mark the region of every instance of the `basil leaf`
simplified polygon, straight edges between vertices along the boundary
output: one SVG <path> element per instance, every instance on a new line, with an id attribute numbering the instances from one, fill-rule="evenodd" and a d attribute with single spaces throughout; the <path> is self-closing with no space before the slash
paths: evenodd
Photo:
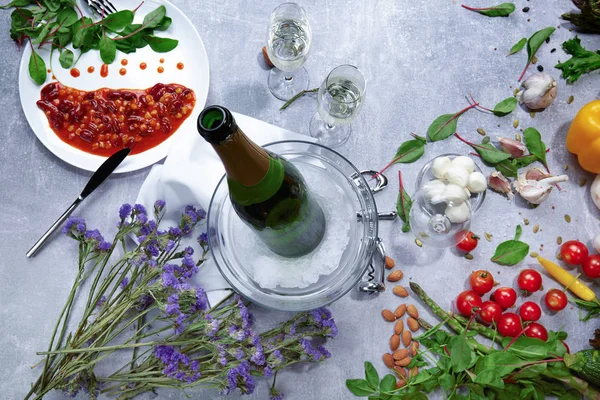
<path id="1" fill-rule="evenodd" d="M 533 155 L 545 166 L 547 166 L 546 155 L 546 147 L 544 143 L 541 138 L 541 134 L 534 128 L 527 128 L 523 133 L 524 140 L 528 150 Z"/>
<path id="2" fill-rule="evenodd" d="M 131 10 L 122 10 L 115 13 L 110 14 L 100 21 L 99 20 L 98 24 L 103 26 L 112 31 L 117 31 L 121 30 L 133 22 L 134 15 Z"/>
<path id="3" fill-rule="evenodd" d="M 114 41 L 110 38 L 105 33 L 100 41 L 100 55 L 103 62 L 107 64 L 111 64 L 115 60 L 116 56 L 116 46 Z"/>
<path id="4" fill-rule="evenodd" d="M 452 369 L 455 373 L 461 372 L 469 368 L 474 364 L 476 360 L 476 356 L 473 350 L 468 345 L 466 337 L 463 335 L 458 335 L 451 338 L 449 345 L 449 349 L 451 357 L 451 361 Z"/>
<path id="5" fill-rule="evenodd" d="M 552 27 L 548 27 L 534 33 L 527 41 L 528 64 L 532 61 L 533 57 L 538 50 L 545 41 L 554 32 L 556 28 Z"/>
<path id="6" fill-rule="evenodd" d="M 366 380 L 360 379 L 346 379 L 346 385 L 349 390 L 353 394 L 358 397 L 366 397 L 370 395 L 374 392 L 369 386 Z"/>
<path id="7" fill-rule="evenodd" d="M 162 5 L 157 8 L 151 12 L 146 15 L 143 21 L 142 25 L 146 28 L 154 29 L 159 26 L 162 22 L 166 15 L 166 9 L 164 5 Z"/>
<path id="8" fill-rule="evenodd" d="M 524 259 L 529 252 L 529 245 L 523 242 L 516 240 L 509 240 L 500 244 L 497 248 L 491 260 L 493 262 L 501 265 L 512 266 L 518 263 Z"/>
<path id="9" fill-rule="evenodd" d="M 515 54 L 521 51 L 527 42 L 527 38 L 522 38 L 514 45 L 512 47 L 507 55 L 507 56 Z"/>
<path id="10" fill-rule="evenodd" d="M 64 48 L 61 52 L 60 54 L 59 61 L 62 67 L 66 69 L 70 68 L 73 64 L 74 56 L 72 51 L 68 49 Z"/>
<path id="11" fill-rule="evenodd" d="M 460 114 L 457 113 L 453 114 L 445 114 L 438 117 L 431 124 L 428 129 L 427 134 L 431 141 L 435 142 L 436 141 L 442 140 L 452 135 L 456 132 L 457 124 Z"/>
<path id="12" fill-rule="evenodd" d="M 518 169 L 516 165 L 513 160 L 511 160 L 507 159 L 495 164 L 495 169 L 500 172 L 506 177 L 518 178 Z"/>
<path id="13" fill-rule="evenodd" d="M 76 12 L 75 12 L 73 8 L 64 8 L 58 13 L 57 20 L 58 24 L 62 27 L 69 27 L 78 21 L 78 17 Z"/>
<path id="14" fill-rule="evenodd" d="M 480 14 L 490 17 L 508 17 L 511 13 L 515 11 L 515 5 L 512 3 L 503 3 L 496 6 L 487 7 L 483 8 L 474 8 L 463 5 L 463 7 L 471 11 L 474 11 Z"/>
<path id="15" fill-rule="evenodd" d="M 170 17 L 166 17 L 166 15 L 161 22 L 155 29 L 155 30 L 162 31 L 166 31 L 170 26 L 172 22 L 172 20 Z"/>
<path id="16" fill-rule="evenodd" d="M 494 115 L 501 117 L 505 116 L 513 112 L 519 101 L 514 97 L 510 97 L 503 100 L 496 105 L 493 110 Z"/>
<path id="17" fill-rule="evenodd" d="M 365 362 L 364 364 L 366 381 L 370 387 L 374 390 L 378 389 L 379 381 L 379 376 L 377 371 L 374 367 L 370 362 Z"/>
<path id="18" fill-rule="evenodd" d="M 403 232 L 410 232 L 410 221 L 409 223 L 410 210 L 412 206 L 412 201 L 410 197 L 406 191 L 403 184 L 402 179 L 401 173 L 399 171 L 399 192 L 397 200 L 396 208 L 398 215 L 404 223 L 402 227 Z"/>
<path id="19" fill-rule="evenodd" d="M 383 392 L 391 392 L 395 390 L 396 379 L 393 375 L 389 374 L 385 375 L 380 384 L 380 391 Z"/>
<path id="20" fill-rule="evenodd" d="M 30 76 L 37 85 L 42 85 L 46 80 L 47 74 L 46 65 L 42 57 L 37 54 L 32 48 L 32 53 L 30 57 L 28 67 Z"/>
<path id="21" fill-rule="evenodd" d="M 424 152 L 425 142 L 420 139 L 415 139 L 404 142 L 400 146 L 396 154 L 393 159 L 393 163 L 411 163 L 417 160 L 423 156 Z"/>
<path id="22" fill-rule="evenodd" d="M 155 52 L 161 53 L 168 52 L 176 48 L 178 44 L 178 40 L 167 38 L 146 35 L 144 38 L 150 46 Z"/>

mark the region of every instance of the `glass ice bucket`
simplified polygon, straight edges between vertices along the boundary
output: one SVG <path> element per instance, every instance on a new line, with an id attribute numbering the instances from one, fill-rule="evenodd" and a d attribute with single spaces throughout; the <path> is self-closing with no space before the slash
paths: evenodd
<path id="1" fill-rule="evenodd" d="M 272 253 L 242 221 L 235 212 L 230 201 L 225 176 L 221 179 L 213 195 L 208 212 L 208 235 L 212 256 L 223 276 L 236 291 L 249 300 L 264 307 L 286 311 L 306 311 L 326 305 L 338 299 L 352 289 L 365 273 L 375 249 L 378 232 L 377 208 L 367 181 L 347 159 L 335 151 L 315 143 L 300 141 L 279 141 L 263 146 L 268 150 L 285 158 L 296 166 L 304 176 L 307 186 L 323 209 L 327 222 L 326 233 L 320 245 L 308 255 L 298 258 L 285 258 Z M 357 212 L 363 217 L 357 219 Z"/>

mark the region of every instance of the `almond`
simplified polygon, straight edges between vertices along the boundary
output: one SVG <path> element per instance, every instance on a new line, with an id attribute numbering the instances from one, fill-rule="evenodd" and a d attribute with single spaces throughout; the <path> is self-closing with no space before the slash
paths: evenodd
<path id="1" fill-rule="evenodd" d="M 398 319 L 394 327 L 394 331 L 397 335 L 401 335 L 404 329 L 404 322 L 400 319 Z"/>
<path id="2" fill-rule="evenodd" d="M 397 366 L 405 367 L 405 366 L 409 365 L 412 359 L 408 356 L 400 360 L 397 360 L 393 363 Z"/>
<path id="3" fill-rule="evenodd" d="M 398 349 L 400 342 L 400 338 L 397 334 L 393 334 L 390 338 L 390 347 L 391 351 L 395 351 Z"/>
<path id="4" fill-rule="evenodd" d="M 420 316 L 419 315 L 417 308 L 413 305 L 411 304 L 407 306 L 407 311 L 410 316 L 416 319 Z"/>
<path id="5" fill-rule="evenodd" d="M 411 357 L 415 357 L 417 355 L 419 347 L 419 343 L 415 341 L 414 341 L 410 344 L 409 349 L 409 354 Z"/>
<path id="6" fill-rule="evenodd" d="M 414 318 L 413 317 L 409 317 L 407 320 L 407 324 L 409 328 L 412 332 L 416 332 L 419 328 L 419 324 L 418 321 Z"/>
<path id="7" fill-rule="evenodd" d="M 394 312 L 394 314 L 397 318 L 401 318 L 403 317 L 405 313 L 407 308 L 406 304 L 402 304 L 398 306 Z"/>
<path id="8" fill-rule="evenodd" d="M 412 340 L 412 335 L 410 331 L 408 330 L 404 330 L 402 334 L 402 341 L 405 347 L 408 347 L 410 344 Z"/>
<path id="9" fill-rule="evenodd" d="M 387 353 L 385 353 L 382 358 L 385 365 L 389 368 L 393 368 L 394 366 L 394 360 L 391 354 Z"/>
<path id="10" fill-rule="evenodd" d="M 402 286 L 396 285 L 398 286 L 394 286 L 392 290 L 394 294 L 400 297 L 404 297 L 402 298 L 408 297 L 408 291 Z"/>
<path id="11" fill-rule="evenodd" d="M 393 368 L 396 373 L 396 375 L 400 377 L 405 379 L 407 376 L 406 370 L 402 367 L 398 366 L 395 365 Z"/>
<path id="12" fill-rule="evenodd" d="M 392 269 L 395 265 L 395 263 L 393 259 L 387 256 L 385 256 L 385 267 L 388 269 Z"/>
<path id="13" fill-rule="evenodd" d="M 390 282 L 396 282 L 403 278 L 403 272 L 400 270 L 396 270 L 394 271 L 393 271 L 388 275 L 387 280 Z"/>
<path id="14" fill-rule="evenodd" d="M 400 360 L 405 358 L 408 357 L 408 350 L 406 349 L 399 349 L 395 351 L 394 351 L 392 355 L 394 360 Z"/>
<path id="15" fill-rule="evenodd" d="M 414 366 L 416 367 L 412 367 L 409 371 L 409 378 L 412 378 L 418 374 L 418 367 Z"/>
<path id="16" fill-rule="evenodd" d="M 395 387 L 397 389 L 399 389 L 403 387 L 407 384 L 407 381 L 405 379 L 401 379 L 397 381 Z"/>
<path id="17" fill-rule="evenodd" d="M 384 309 L 382 312 L 382 314 L 383 318 L 389 322 L 393 322 L 396 320 L 396 316 L 390 310 Z"/>
<path id="18" fill-rule="evenodd" d="M 274 66 L 269 58 L 267 51 L 267 49 L 265 45 L 262 49 L 262 53 L 265 60 L 265 61 L 269 67 L 274 67 Z"/>

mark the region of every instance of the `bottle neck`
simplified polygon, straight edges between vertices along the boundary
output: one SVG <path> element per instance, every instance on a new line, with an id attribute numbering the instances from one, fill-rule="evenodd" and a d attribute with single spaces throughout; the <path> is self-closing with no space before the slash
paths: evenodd
<path id="1" fill-rule="evenodd" d="M 225 168 L 228 180 L 236 182 L 244 186 L 253 186 L 259 183 L 268 174 L 271 158 L 264 149 L 252 142 L 239 128 L 224 141 L 218 144 L 213 144 L 213 147 L 223 163 Z"/>

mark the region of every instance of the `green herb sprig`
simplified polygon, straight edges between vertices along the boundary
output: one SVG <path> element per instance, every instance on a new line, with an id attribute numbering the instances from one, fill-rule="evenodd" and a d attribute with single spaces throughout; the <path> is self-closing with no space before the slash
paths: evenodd
<path id="1" fill-rule="evenodd" d="M 473 11 L 486 16 L 491 17 L 505 17 L 509 16 L 513 11 L 514 13 L 516 6 L 512 3 L 503 3 L 498 5 L 494 6 L 479 8 L 475 8 L 467 6 L 463 4 L 462 7 L 468 10 Z"/>
<path id="2" fill-rule="evenodd" d="M 550 36 L 557 28 L 552 27 L 548 27 L 535 32 L 527 41 L 527 50 L 528 56 L 527 63 L 521 74 L 518 79 L 518 82 L 522 80 L 528 68 L 532 61 L 534 56 L 541 46 Z"/>
<path id="3" fill-rule="evenodd" d="M 591 72 L 600 69 L 600 50 L 595 51 L 597 52 L 590 51 L 581 46 L 581 41 L 576 35 L 575 38 L 565 41 L 562 45 L 563 50 L 572 57 L 570 59 L 564 62 L 558 64 L 554 67 L 562 71 L 562 77 L 569 83 L 574 83 L 580 78 L 582 74 Z"/>
<path id="4" fill-rule="evenodd" d="M 515 54 L 521 51 L 524 47 L 527 42 L 527 38 L 521 38 L 516 44 L 512 46 L 507 56 Z"/>

